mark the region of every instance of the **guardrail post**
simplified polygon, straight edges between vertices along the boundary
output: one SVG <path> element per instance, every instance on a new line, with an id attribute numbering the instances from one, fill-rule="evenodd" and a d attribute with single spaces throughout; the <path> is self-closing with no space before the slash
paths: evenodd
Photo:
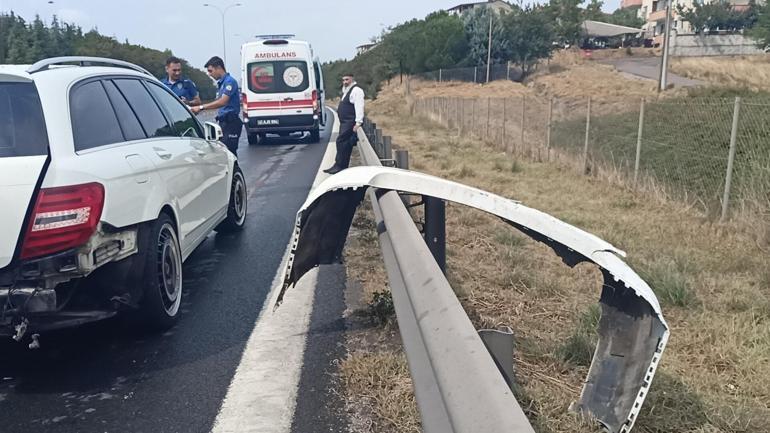
<path id="1" fill-rule="evenodd" d="M 446 275 L 446 238 L 445 215 L 445 202 L 438 198 L 427 196 L 423 196 L 425 215 L 425 220 L 424 237 L 429 249 L 439 266 L 442 272 Z"/>
<path id="2" fill-rule="evenodd" d="M 642 98 L 640 106 L 640 110 L 638 130 L 636 152 L 635 157 L 634 174 L 633 183 L 635 189 L 637 187 L 638 175 L 639 171 L 641 150 L 642 142 L 645 111 L 645 100 L 646 99 Z"/>
<path id="3" fill-rule="evenodd" d="M 586 121 L 585 140 L 584 144 L 583 161 L 583 170 L 584 174 L 588 174 L 589 170 L 588 165 L 588 154 L 590 135 L 590 131 L 591 111 L 592 101 L 591 97 L 588 97 L 587 108 Z"/>
<path id="4" fill-rule="evenodd" d="M 741 104 L 741 97 L 736 97 L 735 99 L 734 112 L 731 133 L 729 153 L 724 192 L 722 203 L 722 210 L 720 220 L 721 223 L 726 219 L 728 211 L 730 191 L 733 174 L 733 169 L 736 150 L 737 138 L 737 132 L 739 124 L 739 120 Z"/>
<path id="5" fill-rule="evenodd" d="M 390 136 L 383 136 L 383 159 L 387 160 L 391 160 L 393 159 L 392 154 L 392 137 Z"/>
<path id="6" fill-rule="evenodd" d="M 409 169 L 409 155 L 407 150 L 403 150 L 397 149 L 399 150 L 395 150 L 395 164 L 397 168 L 404 169 Z"/>
<path id="7" fill-rule="evenodd" d="M 383 133 L 381 129 L 375 129 L 375 140 L 374 147 L 377 154 L 381 159 L 383 157 L 382 148 L 382 141 Z"/>
<path id="8" fill-rule="evenodd" d="M 513 332 L 510 327 L 504 326 L 496 330 L 492 329 L 484 329 L 477 331 L 480 337 L 493 359 L 496 365 L 509 387 L 512 388 L 514 381 L 513 357 L 514 343 Z"/>

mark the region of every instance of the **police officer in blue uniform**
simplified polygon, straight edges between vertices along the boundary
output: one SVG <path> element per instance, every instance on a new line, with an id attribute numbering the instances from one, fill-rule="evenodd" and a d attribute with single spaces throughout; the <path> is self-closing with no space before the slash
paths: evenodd
<path id="1" fill-rule="evenodd" d="M 205 64 L 208 74 L 217 81 L 218 90 L 216 100 L 209 103 L 191 107 L 191 110 L 196 114 L 202 111 L 212 109 L 218 109 L 216 118 L 223 131 L 223 141 L 230 151 L 237 156 L 238 143 L 243 126 L 243 124 L 239 116 L 240 108 L 240 93 L 238 83 L 226 70 L 223 60 L 219 57 L 213 57 Z"/>
<path id="2" fill-rule="evenodd" d="M 166 59 L 165 68 L 167 77 L 160 80 L 186 104 L 192 106 L 200 105 L 200 99 L 197 87 L 194 82 L 187 78 L 182 76 L 182 61 L 178 58 L 173 56 Z"/>

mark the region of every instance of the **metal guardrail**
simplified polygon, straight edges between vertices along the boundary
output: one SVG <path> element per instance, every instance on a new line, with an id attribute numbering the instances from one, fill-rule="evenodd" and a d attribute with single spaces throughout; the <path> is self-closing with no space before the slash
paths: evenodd
<path id="1" fill-rule="evenodd" d="M 380 243 L 405 351 L 409 365 L 424 433 L 535 432 L 483 342 L 464 310 L 415 225 L 397 191 L 370 189 L 368 193 L 375 213 Z M 375 131 L 358 130 L 358 148 L 364 165 L 381 166 L 380 156 L 375 151 L 367 135 Z M 377 143 L 384 158 L 390 160 L 387 146 L 381 146 Z"/>

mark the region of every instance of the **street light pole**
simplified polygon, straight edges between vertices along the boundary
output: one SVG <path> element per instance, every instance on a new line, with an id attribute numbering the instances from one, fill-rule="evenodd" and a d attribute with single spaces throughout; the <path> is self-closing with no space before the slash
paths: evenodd
<path id="1" fill-rule="evenodd" d="M 673 0 L 668 0 L 666 10 L 666 14 L 664 34 L 663 53 L 662 52 L 661 69 L 659 83 L 659 91 L 665 91 L 667 88 L 667 78 L 670 42 L 671 10 Z"/>
<path id="2" fill-rule="evenodd" d="M 214 4 L 204 3 L 203 6 L 213 8 L 219 12 L 221 16 L 222 28 L 223 55 L 223 60 L 227 69 L 227 58 L 226 45 L 225 22 L 225 15 L 228 10 L 234 7 L 242 6 L 242 3 L 237 3 L 231 4 L 222 9 Z"/>

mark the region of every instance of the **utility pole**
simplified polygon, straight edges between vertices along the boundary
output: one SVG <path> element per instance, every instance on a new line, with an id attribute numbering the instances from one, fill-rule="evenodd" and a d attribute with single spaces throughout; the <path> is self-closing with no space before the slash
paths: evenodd
<path id="1" fill-rule="evenodd" d="M 225 22 L 225 15 L 227 11 L 231 8 L 241 6 L 243 5 L 240 3 L 235 3 L 229 5 L 223 9 L 215 5 L 207 3 L 204 3 L 203 6 L 213 8 L 219 12 L 221 16 L 222 26 L 222 32 L 223 54 L 223 61 L 227 70 L 227 58 L 226 45 Z"/>
<path id="2" fill-rule="evenodd" d="M 489 83 L 490 77 L 491 56 L 492 40 L 492 20 L 494 11 L 488 7 L 489 19 L 489 25 L 488 48 L 487 66 L 486 79 L 486 83 Z"/>
<path id="3" fill-rule="evenodd" d="M 670 33 L 672 0 L 667 0 L 666 15 L 664 34 L 663 52 L 662 56 L 660 77 L 659 82 L 659 91 L 665 91 L 667 87 L 667 75 L 669 52 Z"/>

